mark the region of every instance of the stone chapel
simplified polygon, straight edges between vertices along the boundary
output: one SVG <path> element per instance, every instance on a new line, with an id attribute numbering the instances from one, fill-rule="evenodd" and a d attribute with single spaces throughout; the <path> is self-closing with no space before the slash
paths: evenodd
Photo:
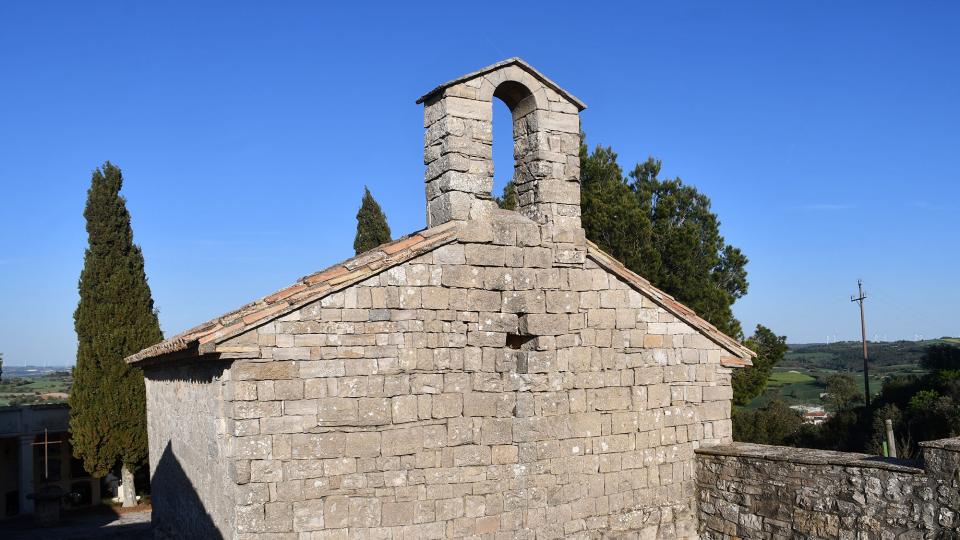
<path id="1" fill-rule="evenodd" d="M 305 277 L 289 286 L 129 357 L 146 377 L 153 517 L 157 532 L 173 537 L 250 539 L 593 538 L 609 537 L 682 538 L 698 536 L 695 449 L 731 444 L 731 368 L 749 365 L 753 353 L 590 243 L 580 225 L 579 113 L 586 105 L 522 60 L 514 57 L 443 84 L 422 96 L 427 228 Z M 493 201 L 492 99 L 500 99 L 512 110 L 518 211 L 500 210 Z"/>

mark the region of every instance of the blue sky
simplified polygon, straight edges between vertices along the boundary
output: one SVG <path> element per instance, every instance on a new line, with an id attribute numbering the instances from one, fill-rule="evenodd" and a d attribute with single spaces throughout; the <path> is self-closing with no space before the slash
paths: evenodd
<path id="1" fill-rule="evenodd" d="M 734 308 L 747 329 L 760 322 L 796 342 L 856 339 L 859 333 L 857 310 L 848 298 L 862 277 L 867 287 L 868 333 L 886 339 L 960 335 L 958 208 L 960 197 L 960 4 L 948 3 L 823 2 L 583 3 L 444 3 L 444 7 L 306 3 L 3 2 L 0 6 L 0 231 L 0 350 L 9 364 L 73 363 L 75 344 L 72 319 L 86 238 L 82 212 L 91 171 L 108 158 L 126 173 L 124 190 L 164 331 L 168 336 L 274 290 L 352 254 L 356 212 L 365 183 L 382 203 L 395 236 L 424 227 L 422 111 L 413 101 L 436 84 L 510 56 L 522 57 L 590 105 L 581 118 L 590 144 L 613 145 L 626 169 L 651 154 L 663 160 L 663 175 L 681 177 L 712 197 L 725 237 L 749 256 L 750 292 Z M 495 114 L 496 164 L 510 161 L 509 129 L 501 106 Z M 511 167 L 498 166 L 498 187 Z"/>

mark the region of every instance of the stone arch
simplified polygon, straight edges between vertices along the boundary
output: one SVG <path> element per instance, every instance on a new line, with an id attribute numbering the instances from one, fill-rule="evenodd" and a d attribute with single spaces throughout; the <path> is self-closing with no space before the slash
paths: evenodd
<path id="1" fill-rule="evenodd" d="M 511 140 L 513 151 L 510 165 L 512 172 L 511 177 L 518 203 L 517 211 L 526 215 L 529 208 L 530 197 L 521 197 L 521 193 L 526 194 L 529 190 L 533 179 L 531 166 L 537 159 L 535 152 L 539 145 L 536 140 L 536 134 L 529 129 L 530 124 L 537 125 L 539 118 L 535 118 L 541 109 L 537 102 L 537 97 L 533 90 L 522 82 L 508 79 L 496 86 L 492 92 L 491 107 L 493 106 L 492 99 L 498 99 L 506 105 L 511 114 Z M 500 131 L 499 135 L 504 135 L 505 131 Z"/>

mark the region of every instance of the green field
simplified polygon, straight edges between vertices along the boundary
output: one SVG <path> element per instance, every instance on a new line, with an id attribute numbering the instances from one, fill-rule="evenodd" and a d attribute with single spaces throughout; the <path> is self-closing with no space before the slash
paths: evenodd
<path id="1" fill-rule="evenodd" d="M 775 371 L 768 380 L 767 387 L 781 387 L 787 385 L 800 384 L 804 384 L 816 381 L 815 378 L 807 374 L 796 371 Z"/>
<path id="2" fill-rule="evenodd" d="M 774 399 L 779 399 L 790 405 L 824 405 L 819 395 L 827 391 L 821 380 L 833 373 L 849 373 L 862 386 L 863 371 L 862 346 L 860 342 L 840 342 L 827 344 L 807 344 L 791 345 L 788 353 L 772 374 L 763 393 L 746 406 L 752 409 L 762 407 Z M 884 381 L 891 377 L 910 376 L 921 376 L 927 372 L 920 363 L 926 347 L 938 343 L 960 344 L 960 338 L 945 338 L 935 340 L 868 343 L 871 395 L 875 395 L 881 391 Z"/>
<path id="3" fill-rule="evenodd" d="M 43 394 L 58 393 L 68 394 L 72 382 L 69 372 L 54 372 L 32 377 L 21 376 L 15 377 L 5 377 L 0 384 L 0 406 L 35 403 L 53 403 L 66 401 L 61 397 L 44 397 Z"/>
<path id="4" fill-rule="evenodd" d="M 775 370 L 768 381 L 765 392 L 748 404 L 747 408 L 754 409 L 764 406 L 774 399 L 781 399 L 789 405 L 803 404 L 820 405 L 820 394 L 825 392 L 825 388 L 818 382 L 817 378 L 808 373 L 797 370 Z"/>

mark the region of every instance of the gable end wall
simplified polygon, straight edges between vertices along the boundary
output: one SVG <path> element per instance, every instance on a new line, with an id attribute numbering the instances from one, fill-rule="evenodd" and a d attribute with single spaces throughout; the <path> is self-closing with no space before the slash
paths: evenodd
<path id="1" fill-rule="evenodd" d="M 525 538 L 596 537 L 614 532 L 684 537 L 696 536 L 694 448 L 730 443 L 730 370 L 721 366 L 719 347 L 589 260 L 581 267 L 555 267 L 551 245 L 539 245 L 539 227 L 528 222 L 494 224 L 492 234 L 442 247 L 222 344 L 225 350 L 260 350 L 256 358 L 237 360 L 232 369 L 233 420 L 229 423 L 237 485 L 236 533 L 243 538 L 310 531 L 389 538 L 494 537 Z"/>

